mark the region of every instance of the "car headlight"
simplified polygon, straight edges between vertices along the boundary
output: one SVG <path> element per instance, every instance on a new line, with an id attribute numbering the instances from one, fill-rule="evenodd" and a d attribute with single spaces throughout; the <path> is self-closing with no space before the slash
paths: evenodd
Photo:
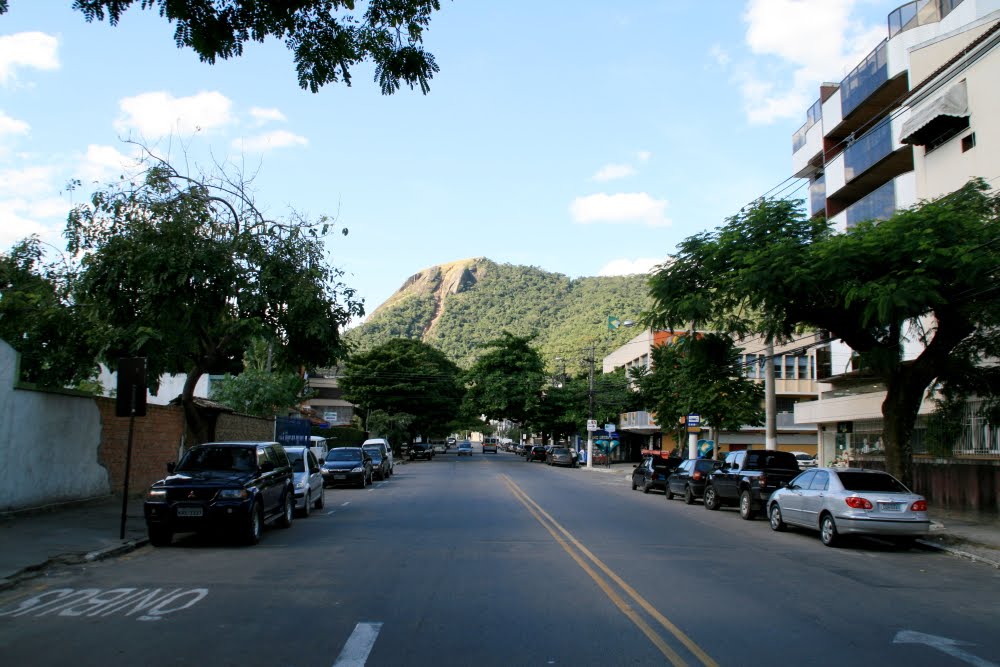
<path id="1" fill-rule="evenodd" d="M 307 485 L 307 481 L 306 480 L 302 480 L 295 485 L 295 488 L 301 490 L 301 489 L 305 489 Z"/>
<path id="2" fill-rule="evenodd" d="M 351 472 L 356 473 L 362 472 L 364 471 L 364 467 L 363 466 L 360 466 L 353 468 Z"/>
<path id="3" fill-rule="evenodd" d="M 220 499 L 246 499 L 249 495 L 245 489 L 224 489 L 219 492 L 217 497 Z"/>
<path id="4" fill-rule="evenodd" d="M 147 494 L 147 500 L 156 501 L 165 500 L 167 496 L 167 491 L 164 489 L 150 489 Z"/>

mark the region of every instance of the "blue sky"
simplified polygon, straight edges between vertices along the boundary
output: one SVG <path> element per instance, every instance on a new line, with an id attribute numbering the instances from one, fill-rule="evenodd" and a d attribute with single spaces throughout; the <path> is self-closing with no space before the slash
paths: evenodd
<path id="1" fill-rule="evenodd" d="M 298 88 L 291 54 L 279 40 L 248 44 L 243 57 L 209 66 L 173 44 L 171 26 L 154 11 L 128 10 L 118 27 L 86 22 L 67 0 L 10 0 L 10 12 L 0 17 L 0 250 L 35 232 L 57 247 L 68 208 L 124 169 L 134 148 L 124 138 L 140 139 L 174 161 L 207 170 L 215 159 L 253 174 L 257 202 L 274 218 L 296 211 L 314 218 L 330 214 L 351 233 L 328 240 L 330 258 L 372 312 L 413 274 L 432 265 L 478 256 L 562 273 L 572 277 L 643 272 L 669 255 L 681 239 L 718 226 L 747 203 L 785 181 L 791 171 L 791 140 L 824 81 L 839 81 L 886 36 L 886 15 L 902 3 L 871 0 L 632 0 L 620 3 L 592 0 L 443 0 L 424 41 L 441 68 L 426 96 L 406 88 L 382 97 L 369 67 L 356 68 L 352 87 L 331 83 L 315 95 Z M 73 177 L 84 181 L 83 190 L 66 194 L 63 186 Z"/>

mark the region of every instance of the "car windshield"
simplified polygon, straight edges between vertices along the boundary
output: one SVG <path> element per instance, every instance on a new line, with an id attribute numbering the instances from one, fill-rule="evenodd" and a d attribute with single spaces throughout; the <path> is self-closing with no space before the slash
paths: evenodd
<path id="1" fill-rule="evenodd" d="M 838 472 L 837 474 L 844 488 L 848 491 L 910 493 L 909 489 L 889 474 L 876 472 Z"/>
<path id="2" fill-rule="evenodd" d="M 336 449 L 330 451 L 326 456 L 325 460 L 328 462 L 333 461 L 356 461 L 361 459 L 361 450 L 357 449 Z"/>
<path id="3" fill-rule="evenodd" d="M 809 461 L 814 460 L 812 456 L 808 454 L 801 453 L 796 455 L 796 458 L 799 460 Z"/>
<path id="4" fill-rule="evenodd" d="M 556 448 L 552 450 L 552 454 L 555 455 L 567 455 L 569 454 L 569 450 L 565 448 Z"/>
<path id="5" fill-rule="evenodd" d="M 381 454 L 382 450 L 380 445 L 366 445 L 362 448 L 370 454 L 378 453 Z"/>
<path id="6" fill-rule="evenodd" d="M 257 469 L 256 458 L 256 450 L 244 447 L 222 447 L 202 446 L 191 449 L 174 469 L 178 472 L 217 471 L 228 471 L 249 472 Z"/>

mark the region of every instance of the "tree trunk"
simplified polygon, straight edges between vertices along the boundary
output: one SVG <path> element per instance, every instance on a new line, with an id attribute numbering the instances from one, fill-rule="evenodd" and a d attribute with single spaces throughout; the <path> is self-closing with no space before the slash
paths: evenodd
<path id="1" fill-rule="evenodd" d="M 901 369 L 888 378 L 886 397 L 882 405 L 883 423 L 883 436 L 887 471 L 896 477 L 908 487 L 912 488 L 913 477 L 911 437 L 922 400 L 929 381 L 925 379 L 925 373 L 915 373 L 906 369 Z"/>
<path id="2" fill-rule="evenodd" d="M 182 403 L 187 429 L 192 436 L 196 444 L 213 441 L 214 437 L 214 425 L 205 418 L 194 402 L 194 390 L 196 385 L 203 373 L 202 369 L 196 366 L 187 374 L 182 393 Z"/>

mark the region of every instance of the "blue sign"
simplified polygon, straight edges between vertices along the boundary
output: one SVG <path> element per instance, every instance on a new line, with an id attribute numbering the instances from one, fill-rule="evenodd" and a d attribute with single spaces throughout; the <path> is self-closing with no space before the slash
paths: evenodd
<path id="1" fill-rule="evenodd" d="M 687 415 L 687 427 L 696 427 L 700 425 L 700 415 L 696 413 L 692 413 Z"/>
<path id="2" fill-rule="evenodd" d="M 311 422 L 307 419 L 299 418 L 275 417 L 275 440 L 284 446 L 310 446 Z"/>

